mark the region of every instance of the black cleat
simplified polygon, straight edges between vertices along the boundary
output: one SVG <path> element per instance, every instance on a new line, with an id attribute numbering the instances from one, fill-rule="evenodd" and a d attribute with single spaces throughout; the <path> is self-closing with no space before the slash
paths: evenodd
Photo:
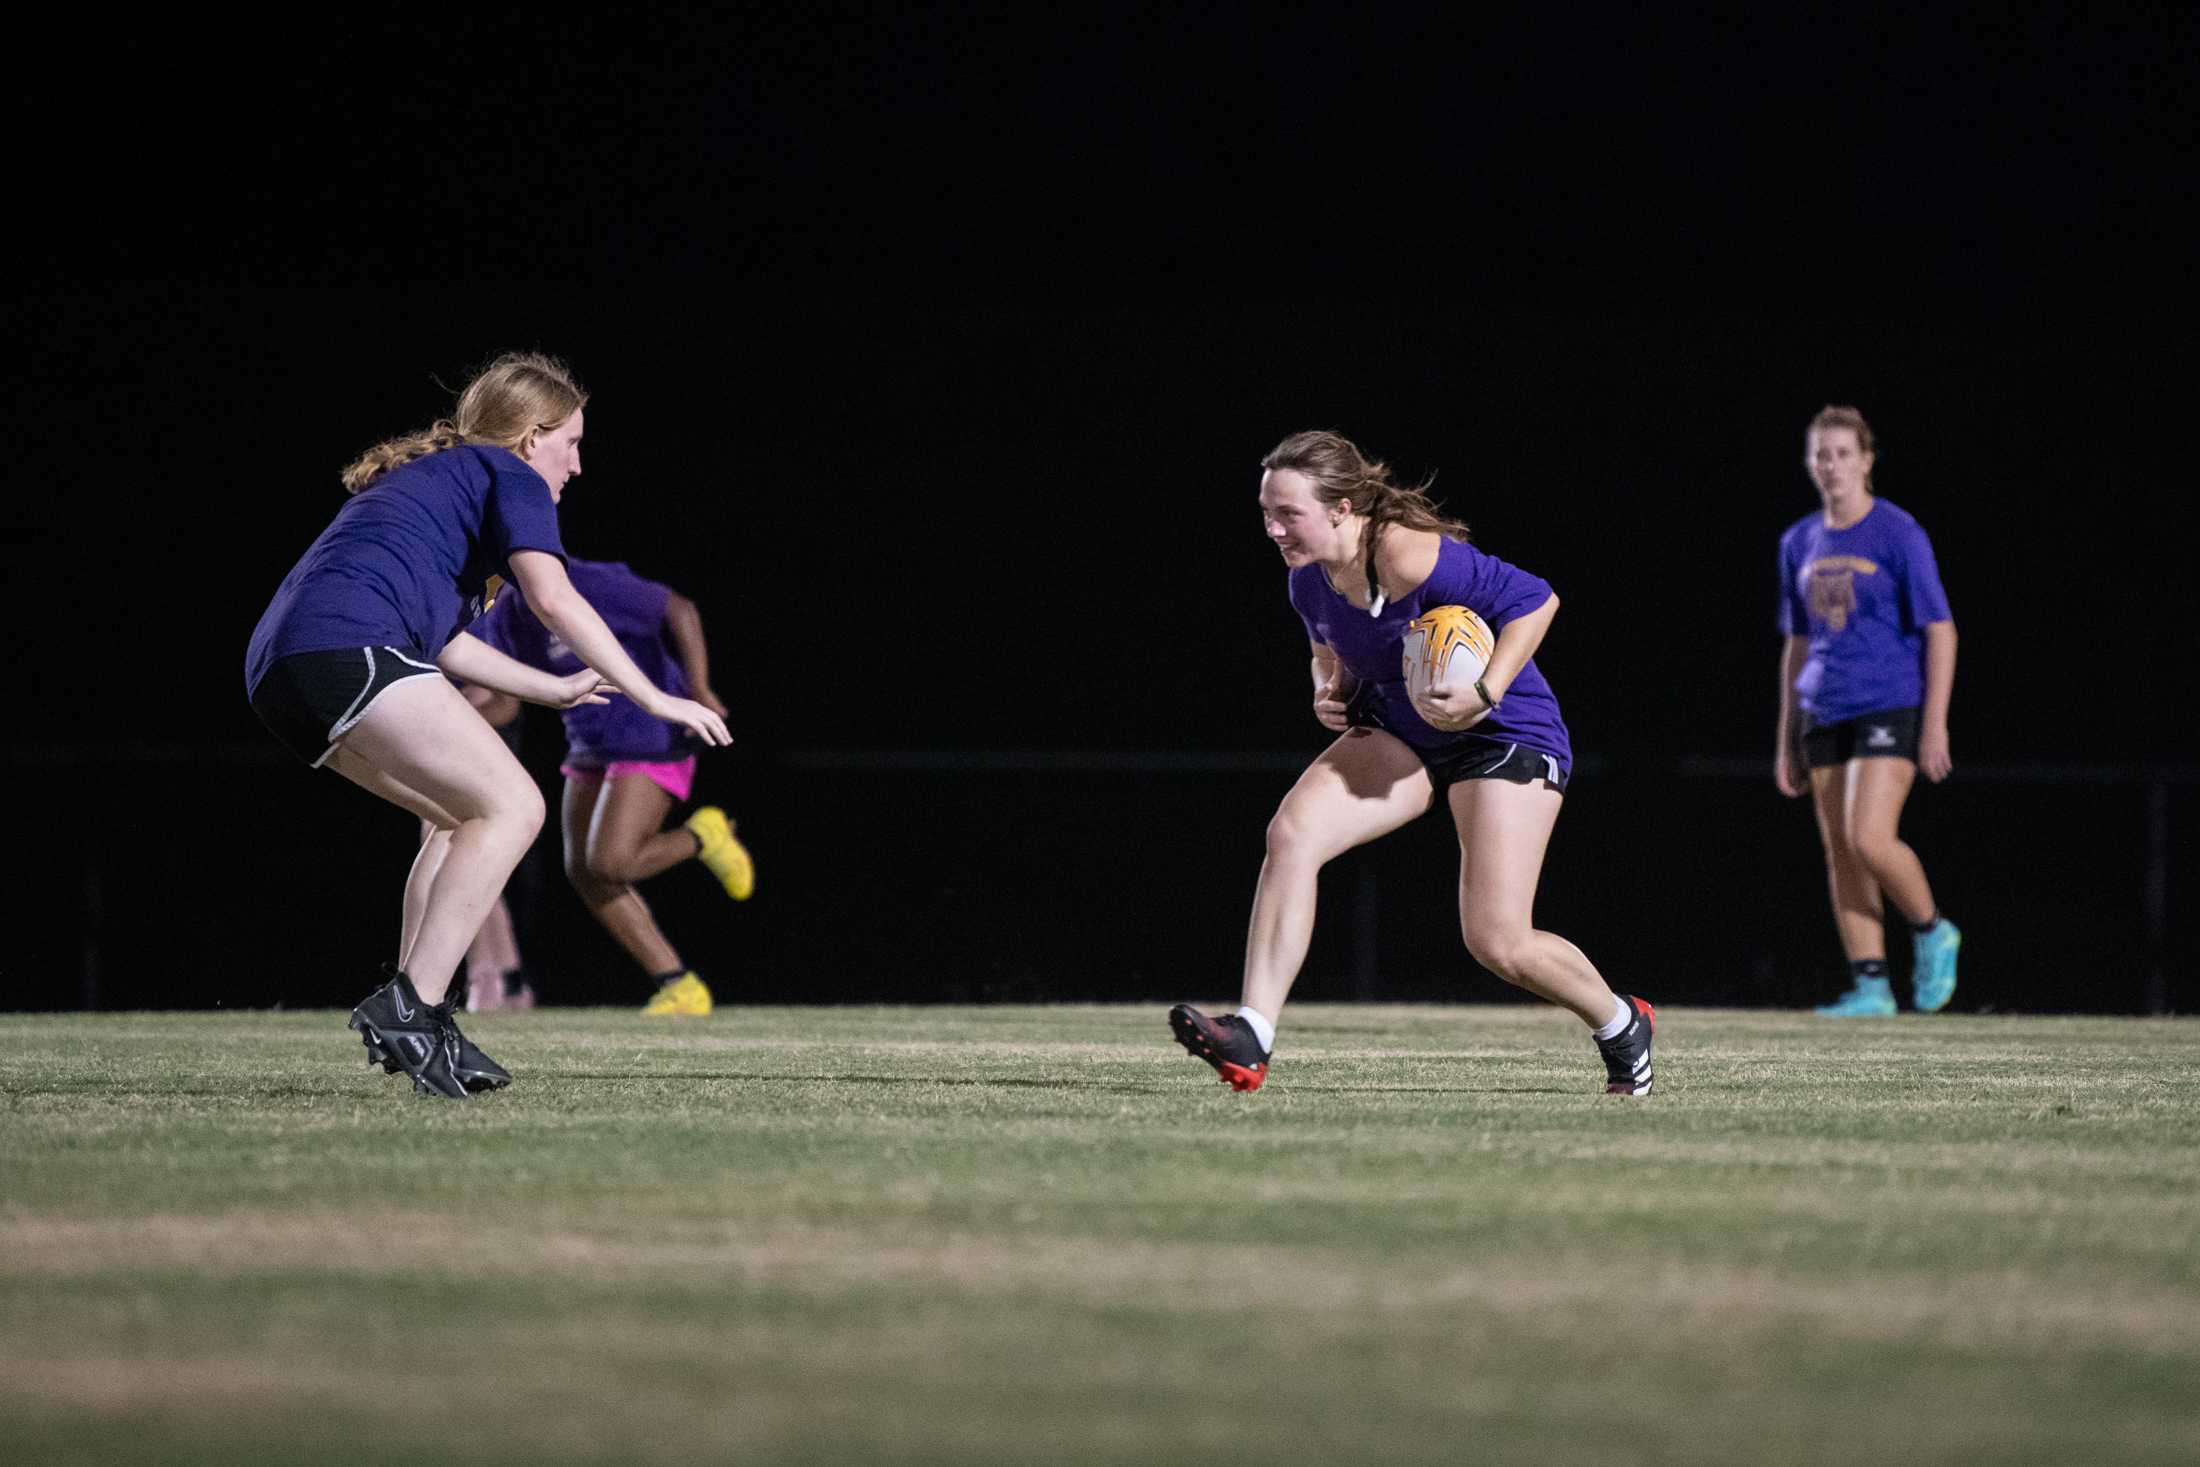
<path id="1" fill-rule="evenodd" d="M 468 1088 L 458 1071 L 461 1040 L 447 1004 L 430 1005 L 421 1000 L 408 977 L 400 971 L 353 1009 L 348 1026 L 360 1033 L 370 1064 L 379 1064 L 393 1074 L 401 1069 L 412 1081 L 416 1092 L 454 1099 L 467 1099 Z"/>
<path id="2" fill-rule="evenodd" d="M 1608 1081 L 1606 1093 L 1647 1097 L 1653 1090 L 1652 1045 L 1654 1030 L 1654 1010 L 1651 1004 L 1637 997 L 1620 995 L 1620 1000 L 1630 1008 L 1631 1016 L 1627 1026 L 1611 1039 L 1596 1041 L 1606 1064 Z"/>
<path id="3" fill-rule="evenodd" d="M 1249 1024 L 1235 1015 L 1208 1017 L 1188 1005 L 1180 1004 L 1169 1010 L 1168 1020 L 1178 1042 L 1193 1055 L 1209 1063 L 1232 1088 L 1243 1093 L 1258 1090 L 1265 1078 L 1271 1053 L 1262 1049 Z"/>
<path id="4" fill-rule="evenodd" d="M 456 1025 L 456 1005 L 446 1005 L 451 1008 L 452 1016 L 450 1031 L 457 1041 L 457 1058 L 452 1068 L 469 1091 L 480 1092 L 507 1087 L 511 1081 L 511 1074 L 471 1042 Z"/>
<path id="5" fill-rule="evenodd" d="M 480 1049 L 458 1028 L 455 1016 L 461 1007 L 460 990 L 455 984 L 440 1007 L 449 1011 L 451 1030 L 457 1037 L 458 1055 L 451 1069 L 470 1092 L 483 1092 L 508 1086 L 512 1078 L 509 1072 Z M 361 1030 L 370 1064 L 380 1064 L 387 1073 L 397 1074 L 401 1067 L 397 1059 L 366 1031 Z M 383 971 L 393 983 L 399 971 L 386 963 Z M 351 1027 L 361 1028 L 355 1021 Z"/>

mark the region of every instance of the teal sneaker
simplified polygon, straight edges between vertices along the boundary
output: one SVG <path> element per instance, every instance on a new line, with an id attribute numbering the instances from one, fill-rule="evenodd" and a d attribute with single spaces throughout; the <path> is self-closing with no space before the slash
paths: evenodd
<path id="1" fill-rule="evenodd" d="M 1888 978 L 1861 977 L 1856 979 L 1853 987 L 1831 1003 L 1816 1007 L 1815 1012 L 1820 1015 L 1838 1017 L 1888 1017 L 1897 1014 L 1897 1007 Z"/>
<path id="2" fill-rule="evenodd" d="M 1943 917 L 1930 928 L 1915 935 L 1915 958 L 1913 974 L 1913 1003 L 1918 1012 L 1938 1012 L 1948 1004 L 1955 992 L 1958 953 L 1962 939 L 1960 929 Z"/>

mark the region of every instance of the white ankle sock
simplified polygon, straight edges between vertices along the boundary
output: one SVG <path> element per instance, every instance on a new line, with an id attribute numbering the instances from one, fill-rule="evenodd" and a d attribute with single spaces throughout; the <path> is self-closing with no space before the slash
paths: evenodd
<path id="1" fill-rule="evenodd" d="M 1275 1026 L 1272 1021 L 1256 1010 L 1241 1005 L 1237 1015 L 1250 1027 L 1264 1052 L 1272 1052 L 1274 1044 Z"/>
<path id="2" fill-rule="evenodd" d="M 1593 1030 L 1593 1037 L 1600 1041 L 1611 1039 L 1623 1031 L 1633 1018 L 1633 1007 L 1615 994 L 1616 1010 L 1614 1016 L 1601 1027 Z"/>

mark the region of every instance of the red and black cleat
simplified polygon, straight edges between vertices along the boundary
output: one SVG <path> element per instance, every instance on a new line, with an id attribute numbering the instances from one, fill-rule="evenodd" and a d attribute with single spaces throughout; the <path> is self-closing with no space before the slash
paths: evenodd
<path id="1" fill-rule="evenodd" d="M 1209 1017 L 1182 1003 L 1169 1010 L 1169 1023 L 1176 1039 L 1191 1054 L 1209 1063 L 1234 1090 L 1246 1092 L 1257 1090 L 1266 1078 L 1270 1054 L 1262 1049 L 1250 1026 L 1235 1015 Z"/>
<path id="2" fill-rule="evenodd" d="M 1654 1027 L 1654 1007 L 1642 998 L 1619 995 L 1630 1011 L 1630 1021 L 1619 1034 L 1608 1040 L 1597 1041 L 1607 1068 L 1607 1094 L 1646 1096 L 1652 1093 L 1654 1079 L 1651 1056 Z"/>

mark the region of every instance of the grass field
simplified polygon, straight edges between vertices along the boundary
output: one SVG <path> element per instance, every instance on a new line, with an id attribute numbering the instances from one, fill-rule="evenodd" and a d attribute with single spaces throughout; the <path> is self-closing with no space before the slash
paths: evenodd
<path id="1" fill-rule="evenodd" d="M 2189 1463 L 2200 1459 L 2200 1020 L 1942 1018 L 1840 1023 L 1781 1013 L 1661 1012 L 1658 1097 L 1609 1100 L 1580 1026 L 1548 1009 L 1294 1007 L 1273 1079 L 1257 1096 L 1235 1096 L 1169 1043 L 1160 1008 L 731 1009 L 697 1022 L 578 1010 L 477 1018 L 468 1030 L 519 1075 L 511 1091 L 465 1104 L 429 1102 L 373 1071 L 336 1013 L 0 1016 L 0 1451 L 9 1462 L 302 1463 L 429 1452 L 459 1462 L 1526 1462 Z"/>

